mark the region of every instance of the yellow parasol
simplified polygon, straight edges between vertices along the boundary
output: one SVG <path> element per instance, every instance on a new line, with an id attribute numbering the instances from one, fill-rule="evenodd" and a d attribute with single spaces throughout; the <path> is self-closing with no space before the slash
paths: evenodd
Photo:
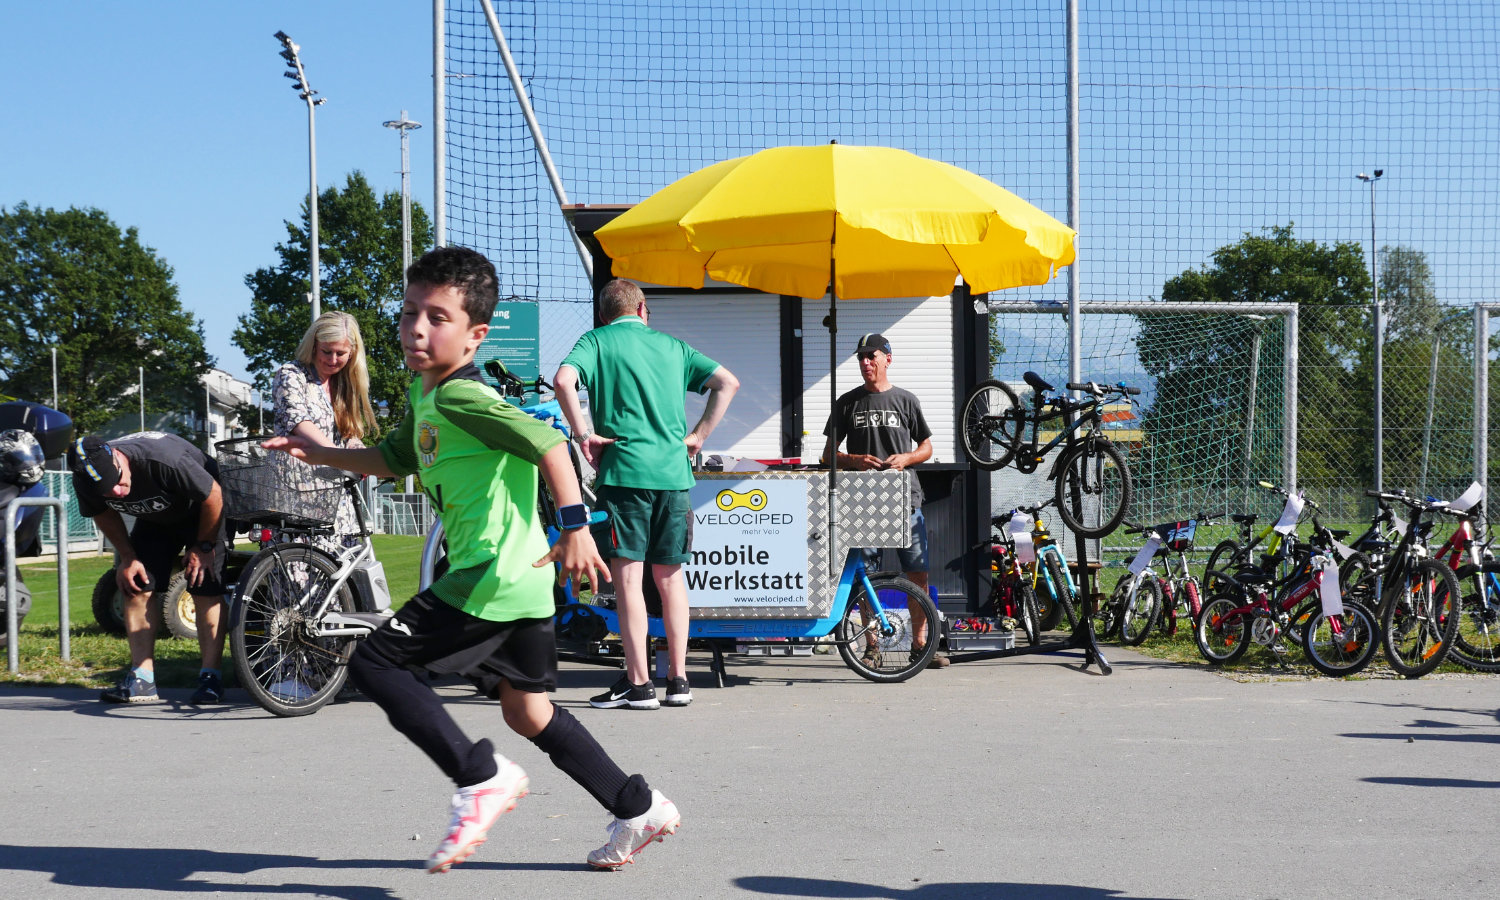
<path id="1" fill-rule="evenodd" d="M 829 294 L 845 299 L 948 294 L 960 276 L 974 293 L 1045 283 L 1057 269 L 1074 261 L 1074 231 L 1005 189 L 961 168 L 892 148 L 833 145 L 777 147 L 711 165 L 665 187 L 595 233 L 613 262 L 614 275 L 668 286 L 701 287 L 706 277 L 771 293 L 814 298 Z"/>
<path id="2" fill-rule="evenodd" d="M 1075 261 L 1075 231 L 1010 192 L 964 169 L 892 148 L 831 145 L 777 147 L 711 165 L 666 186 L 594 233 L 611 260 L 613 275 L 666 286 L 702 288 L 705 277 L 774 294 L 830 298 L 830 410 L 836 407 L 837 388 L 832 369 L 836 359 L 837 299 L 948 295 L 961 277 L 975 294 L 1047 282 L 1057 268 Z M 829 483 L 830 546 L 837 546 L 837 454 L 833 454 Z M 843 564 L 830 553 L 832 571 Z"/>

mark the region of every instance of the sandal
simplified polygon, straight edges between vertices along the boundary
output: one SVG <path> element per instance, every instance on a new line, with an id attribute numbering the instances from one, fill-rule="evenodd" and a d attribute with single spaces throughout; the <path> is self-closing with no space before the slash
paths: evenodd
<path id="1" fill-rule="evenodd" d="M 862 664 L 871 669 L 878 669 L 882 664 L 882 655 L 880 649 L 875 645 L 867 645 L 861 657 Z"/>

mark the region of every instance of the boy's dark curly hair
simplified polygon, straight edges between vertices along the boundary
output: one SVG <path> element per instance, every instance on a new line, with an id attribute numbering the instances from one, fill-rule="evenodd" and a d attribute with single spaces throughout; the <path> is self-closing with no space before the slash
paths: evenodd
<path id="1" fill-rule="evenodd" d="M 498 279 L 494 266 L 485 256 L 471 249 L 458 246 L 446 246 L 429 251 L 412 264 L 407 271 L 408 284 L 420 284 L 431 288 L 454 287 L 462 294 L 464 310 L 468 317 L 470 325 L 489 324 L 498 300 Z"/>

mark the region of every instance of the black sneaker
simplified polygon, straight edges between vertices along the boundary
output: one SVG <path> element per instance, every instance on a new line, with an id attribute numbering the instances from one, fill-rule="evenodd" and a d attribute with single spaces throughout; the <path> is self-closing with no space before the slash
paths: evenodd
<path id="1" fill-rule="evenodd" d="M 687 677 L 669 678 L 665 699 L 661 702 L 666 706 L 681 707 L 689 705 L 693 700 Z"/>
<path id="2" fill-rule="evenodd" d="M 210 672 L 199 672 L 198 687 L 189 700 L 190 705 L 201 705 L 218 703 L 222 702 L 224 693 L 220 675 Z"/>
<path id="3" fill-rule="evenodd" d="M 627 677 L 622 677 L 608 690 L 590 699 L 590 705 L 595 708 L 604 709 L 626 707 L 631 709 L 650 710 L 658 709 L 660 705 L 657 699 L 654 684 L 650 681 L 641 685 L 632 685 Z"/>
<path id="4" fill-rule="evenodd" d="M 100 698 L 103 702 L 116 703 L 151 703 L 161 701 L 155 683 L 146 681 L 127 671 L 117 685 L 102 692 Z"/>

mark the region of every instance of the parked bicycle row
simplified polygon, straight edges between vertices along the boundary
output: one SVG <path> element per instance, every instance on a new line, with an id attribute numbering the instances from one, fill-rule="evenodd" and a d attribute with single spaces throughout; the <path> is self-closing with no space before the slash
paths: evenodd
<path id="1" fill-rule="evenodd" d="M 1109 597 L 1093 613 L 1100 638 L 1117 637 L 1125 644 L 1139 644 L 1154 630 L 1175 635 L 1179 618 L 1190 618 L 1198 651 L 1213 666 L 1238 662 L 1253 644 L 1263 645 L 1282 666 L 1293 646 L 1300 648 L 1310 665 L 1327 675 L 1350 675 L 1365 669 L 1381 649 L 1392 670 L 1409 678 L 1425 675 L 1450 658 L 1480 672 L 1500 672 L 1500 582 L 1488 543 L 1478 543 L 1479 485 L 1452 502 L 1394 492 L 1368 491 L 1378 504 L 1367 530 L 1349 541 L 1351 532 L 1326 526 L 1317 502 L 1262 481 L 1261 487 L 1286 499 L 1286 508 L 1276 521 L 1260 525 L 1255 514 L 1206 515 L 1155 526 L 1129 526 L 1145 543 Z M 1239 537 L 1218 542 L 1199 578 L 1188 563 L 1197 530 L 1223 518 L 1240 527 Z M 1452 533 L 1434 550 L 1433 530 L 1443 517 L 1456 520 Z M 1306 538 L 1298 534 L 1299 525 L 1311 526 Z"/>

